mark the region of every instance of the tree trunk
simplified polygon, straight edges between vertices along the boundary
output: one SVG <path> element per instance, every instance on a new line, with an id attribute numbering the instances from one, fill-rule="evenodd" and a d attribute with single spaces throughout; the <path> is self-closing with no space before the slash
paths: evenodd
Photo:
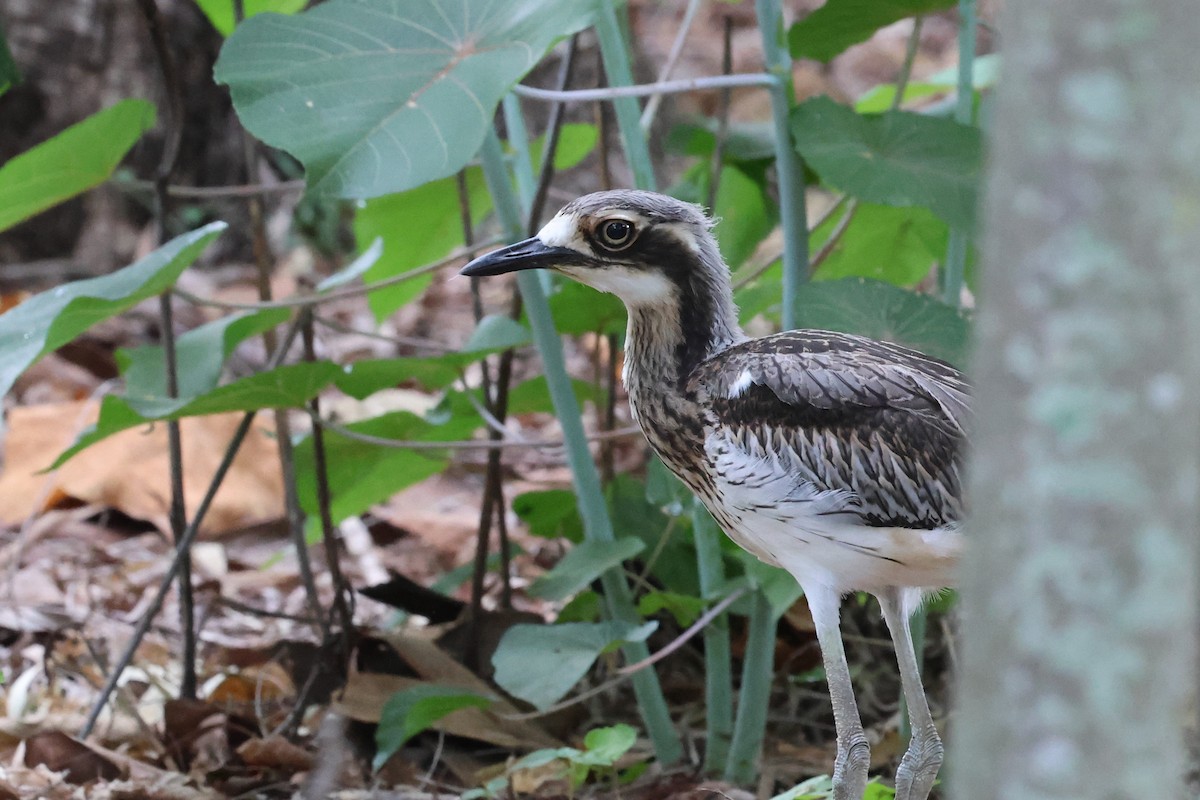
<path id="1" fill-rule="evenodd" d="M 1010 0 L 1000 27 L 1006 64 L 995 107 L 978 351 L 974 372 L 978 410 L 964 594 L 964 650 L 959 719 L 952 748 L 954 799 L 1183 797 L 1183 731 L 1194 711 L 1198 547 L 1197 522 L 1200 308 L 1200 18 L 1191 4 L 1170 0 Z"/>

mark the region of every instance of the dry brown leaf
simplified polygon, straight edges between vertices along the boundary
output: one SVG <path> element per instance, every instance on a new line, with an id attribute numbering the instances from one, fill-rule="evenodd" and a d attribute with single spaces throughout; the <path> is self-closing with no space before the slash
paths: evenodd
<path id="1" fill-rule="evenodd" d="M 43 765 L 55 772 L 64 772 L 67 780 L 75 784 L 82 784 L 97 780 L 113 780 L 121 776 L 121 771 L 118 766 L 83 743 L 59 731 L 46 731 L 30 737 L 25 743 L 25 766 L 32 767 Z"/>
<path id="2" fill-rule="evenodd" d="M 14 525 L 69 498 L 84 503 L 103 504 L 168 531 L 167 510 L 170 496 L 166 428 L 163 424 L 121 432 L 83 451 L 53 474 L 36 474 L 73 441 L 81 429 L 95 420 L 98 406 L 94 401 L 15 407 L 9 414 L 10 429 L 6 446 L 6 468 L 0 479 L 0 520 Z M 282 516 L 282 492 L 276 444 L 256 424 L 246 438 L 201 528 L 209 536 L 243 528 Z M 224 414 L 183 419 L 181 423 L 183 447 L 185 495 L 188 508 L 196 508 L 242 415 Z"/>
<path id="3" fill-rule="evenodd" d="M 263 767 L 293 771 L 308 771 L 313 767 L 315 760 L 313 754 L 282 737 L 277 735 L 264 738 L 251 738 L 238 747 L 236 752 L 247 766 Z"/>

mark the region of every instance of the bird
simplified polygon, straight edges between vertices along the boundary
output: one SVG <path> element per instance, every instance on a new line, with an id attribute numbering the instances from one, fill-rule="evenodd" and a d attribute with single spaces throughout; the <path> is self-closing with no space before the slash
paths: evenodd
<path id="1" fill-rule="evenodd" d="M 729 270 L 713 233 L 714 221 L 700 206 L 642 190 L 608 190 L 582 196 L 562 208 L 535 236 L 477 257 L 460 274 L 477 278 L 542 267 L 618 297 L 628 310 L 623 376 L 632 415 L 655 453 L 693 491 L 732 540 L 766 563 L 784 568 L 798 581 L 810 607 L 829 687 L 838 743 L 832 779 L 834 800 L 860 800 L 865 792 L 870 750 L 857 707 L 840 630 L 840 602 L 851 591 L 875 594 L 893 641 L 913 734 L 895 775 L 897 800 L 927 800 L 941 764 L 944 750 L 922 686 L 909 621 L 926 597 L 952 585 L 963 545 L 960 523 L 964 515 L 961 464 L 970 418 L 970 389 L 962 373 L 948 363 L 898 344 L 827 330 L 792 330 L 752 339 L 740 328 Z"/>

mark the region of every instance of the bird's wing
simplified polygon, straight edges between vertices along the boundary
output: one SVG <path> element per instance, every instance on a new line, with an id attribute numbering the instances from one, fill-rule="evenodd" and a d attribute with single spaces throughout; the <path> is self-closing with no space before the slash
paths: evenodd
<path id="1" fill-rule="evenodd" d="M 745 462 L 767 457 L 794 476 L 803 490 L 838 499 L 831 513 L 854 513 L 866 525 L 932 529 L 956 522 L 962 515 L 960 460 L 970 413 L 968 387 L 960 373 L 948 364 L 903 347 L 851 335 L 820 331 L 791 331 L 738 344 L 698 366 L 688 378 L 688 389 L 711 409 L 727 446 L 736 450 Z"/>

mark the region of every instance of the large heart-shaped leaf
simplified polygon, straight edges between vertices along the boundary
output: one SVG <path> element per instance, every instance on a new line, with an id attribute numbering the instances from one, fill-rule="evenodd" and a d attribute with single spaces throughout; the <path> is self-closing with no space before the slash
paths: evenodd
<path id="1" fill-rule="evenodd" d="M 893 206 L 925 206 L 954 226 L 970 229 L 974 221 L 982 161 L 980 130 L 950 120 L 894 110 L 880 115 L 862 115 L 825 97 L 817 97 L 800 104 L 792 113 L 791 124 L 797 150 L 824 181 L 863 200 Z"/>
<path id="2" fill-rule="evenodd" d="M 957 0 L 828 0 L 825 4 L 791 27 L 788 36 L 790 51 L 795 58 L 809 58 L 826 62 L 852 45 L 867 40 L 880 28 L 904 18 L 952 7 Z"/>
<path id="3" fill-rule="evenodd" d="M 97 113 L 5 163 L 0 169 L 0 231 L 97 185 L 107 179 L 129 149 L 155 122 L 155 106 L 143 100 L 128 99 Z"/>
<path id="4" fill-rule="evenodd" d="M 387 3 L 376 0 L 331 0 L 293 18 L 264 14 L 243 22 L 226 42 L 215 69 L 215 79 L 230 86 L 234 103 L 243 124 L 259 138 L 296 156 L 306 165 L 310 190 L 335 196 L 364 198 L 401 191 L 456 172 L 478 151 L 502 94 L 539 61 L 554 41 L 589 25 L 596 0 L 409 0 Z"/>
<path id="5" fill-rule="evenodd" d="M 37 295 L 0 316 L 0 394 L 6 393 L 19 375 L 39 358 L 72 340 L 93 325 L 169 288 L 180 274 L 227 225 L 217 222 L 175 238 L 135 263 L 108 275 L 67 284 Z"/>
<path id="6" fill-rule="evenodd" d="M 961 311 L 931 297 L 903 289 L 888 283 L 860 278 L 846 278 L 839 280 L 810 283 L 801 287 L 798 293 L 797 317 L 805 327 L 853 333 L 903 344 L 960 366 L 965 365 L 969 343 L 969 321 Z"/>

